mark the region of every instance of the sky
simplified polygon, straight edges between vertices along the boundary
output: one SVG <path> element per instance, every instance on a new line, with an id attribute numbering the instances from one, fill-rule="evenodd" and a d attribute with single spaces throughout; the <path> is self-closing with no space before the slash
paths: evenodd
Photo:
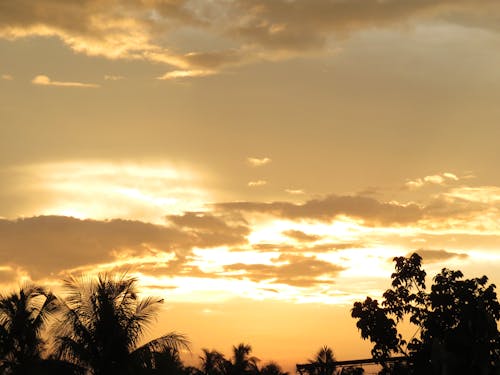
<path id="1" fill-rule="evenodd" d="M 497 0 L 53 0 L 38 1 L 20 0 L 0 2 L 0 283 L 3 289 L 30 280 L 55 287 L 67 274 L 124 273 L 137 277 L 144 293 L 165 297 L 165 304 L 150 337 L 173 330 L 187 334 L 193 345 L 187 360 L 196 364 L 201 347 L 229 353 L 233 344 L 249 343 L 262 361 L 275 360 L 291 371 L 295 363 L 306 362 L 324 344 L 332 347 L 338 359 L 369 358 L 370 344 L 362 341 L 349 312 L 354 301 L 370 296 L 378 299 L 389 284 L 393 257 L 420 252 L 430 279 L 443 267 L 463 270 L 467 278 L 487 274 L 492 282 L 500 282 L 500 125 L 500 28 L 500 5 Z"/>

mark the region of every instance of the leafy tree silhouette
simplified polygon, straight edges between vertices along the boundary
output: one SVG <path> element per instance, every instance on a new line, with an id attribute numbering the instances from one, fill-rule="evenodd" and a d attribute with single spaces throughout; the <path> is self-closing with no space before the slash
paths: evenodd
<path id="1" fill-rule="evenodd" d="M 5 374 L 32 374 L 42 372 L 43 362 L 42 353 L 45 346 L 45 342 L 41 335 L 48 318 L 56 311 L 58 304 L 55 296 L 43 288 L 35 285 L 26 285 L 16 292 L 0 297 L 0 373 Z"/>
<path id="2" fill-rule="evenodd" d="M 355 302 L 351 316 L 357 319 L 357 325 L 363 339 L 370 339 L 374 344 L 372 351 L 373 357 L 383 363 L 392 354 L 401 354 L 409 356 L 414 374 L 439 374 L 443 373 L 487 375 L 498 365 L 500 357 L 500 336 L 497 325 L 500 315 L 500 307 L 493 284 L 489 284 L 486 276 L 464 280 L 462 272 L 443 269 L 434 279 L 430 292 L 427 291 L 425 282 L 426 274 L 421 266 L 422 258 L 416 252 L 409 257 L 395 257 L 395 271 L 391 276 L 391 288 L 384 293 L 381 306 L 377 301 L 367 297 L 364 302 Z M 407 317 L 410 322 L 418 327 L 418 335 L 407 342 L 397 330 L 397 324 Z"/>
<path id="3" fill-rule="evenodd" d="M 95 375 L 144 373 L 144 369 L 153 369 L 161 367 L 169 367 L 165 364 L 168 359 L 178 361 L 177 351 L 182 348 L 188 349 L 188 342 L 184 336 L 176 333 L 170 333 L 138 346 L 145 328 L 150 325 L 163 300 L 150 297 L 139 299 L 137 295 L 137 279 L 124 276 L 113 278 L 105 274 L 99 275 L 97 279 L 71 278 L 64 281 L 67 296 L 61 303 L 61 317 L 52 329 L 55 337 L 54 347 L 57 357 L 85 368 L 88 373 Z"/>

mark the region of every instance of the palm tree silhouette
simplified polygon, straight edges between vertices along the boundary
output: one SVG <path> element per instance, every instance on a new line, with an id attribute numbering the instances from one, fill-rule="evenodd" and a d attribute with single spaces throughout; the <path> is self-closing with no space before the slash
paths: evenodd
<path id="1" fill-rule="evenodd" d="M 228 370 L 230 363 L 224 356 L 223 354 L 215 350 L 202 349 L 203 354 L 204 355 L 200 356 L 201 362 L 201 373 L 205 375 L 227 375 Z"/>
<path id="2" fill-rule="evenodd" d="M 169 333 L 139 346 L 138 345 L 146 327 L 150 325 L 163 299 L 148 297 L 139 299 L 137 295 L 137 279 L 124 276 L 113 278 L 106 274 L 100 274 L 96 279 L 82 278 L 70 278 L 64 281 L 66 297 L 61 304 L 61 316 L 53 331 L 55 336 L 54 349 L 58 357 L 85 368 L 87 372 L 94 375 L 142 373 L 144 369 L 154 369 L 160 360 L 165 360 L 165 356 L 159 356 L 158 353 L 171 352 L 189 348 L 187 339 L 181 334 Z"/>
<path id="3" fill-rule="evenodd" d="M 331 348 L 325 345 L 318 351 L 314 359 L 310 360 L 309 359 L 309 363 L 314 364 L 314 368 L 311 375 L 330 375 L 334 374 L 336 367 L 334 364 L 336 361 L 333 352 Z"/>
<path id="4" fill-rule="evenodd" d="M 276 363 L 275 362 L 271 362 L 263 366 L 260 370 L 260 375 L 289 375 L 288 372 L 283 372 L 282 368 Z"/>
<path id="5" fill-rule="evenodd" d="M 56 311 L 58 303 L 55 296 L 41 287 L 29 285 L 20 288 L 19 292 L 14 292 L 4 296 L 0 296 L 0 373 L 4 374 L 21 373 L 35 373 L 41 369 L 42 355 L 45 343 L 41 335 L 48 318 Z"/>
<path id="6" fill-rule="evenodd" d="M 233 346 L 233 355 L 232 362 L 229 363 L 229 375 L 243 375 L 256 374 L 259 372 L 257 364 L 259 360 L 255 357 L 251 357 L 249 356 L 252 350 L 251 346 L 241 343 L 237 346 Z"/>

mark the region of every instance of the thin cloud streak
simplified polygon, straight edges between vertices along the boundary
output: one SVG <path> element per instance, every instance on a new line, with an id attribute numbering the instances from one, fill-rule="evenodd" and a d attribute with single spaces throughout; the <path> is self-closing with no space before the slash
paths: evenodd
<path id="1" fill-rule="evenodd" d="M 212 70 L 205 70 L 195 69 L 193 70 L 176 70 L 168 72 L 163 75 L 159 77 L 157 77 L 157 79 L 162 80 L 172 80 L 186 78 L 201 77 L 205 77 L 210 76 L 216 74 L 216 71 Z"/>
<path id="2" fill-rule="evenodd" d="M 44 75 L 38 75 L 33 78 L 31 82 L 35 85 L 48 86 L 66 87 L 89 88 L 97 88 L 101 85 L 90 83 L 75 82 L 65 81 L 55 81 L 51 80 L 48 76 Z"/>
<path id="3" fill-rule="evenodd" d="M 261 187 L 267 185 L 267 181 L 265 180 L 254 180 L 256 181 L 252 181 L 248 182 L 248 186 L 251 187 Z"/>

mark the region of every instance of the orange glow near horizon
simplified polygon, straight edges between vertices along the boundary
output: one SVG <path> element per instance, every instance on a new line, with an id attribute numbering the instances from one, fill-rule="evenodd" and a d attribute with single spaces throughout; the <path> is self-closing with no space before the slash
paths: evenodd
<path id="1" fill-rule="evenodd" d="M 428 282 L 444 267 L 461 270 L 467 278 L 485 275 L 500 286 L 500 109 L 500 29 L 500 2 L 488 0 L 437 1 L 382 0 L 74 1 L 0 1 L 0 269 L 0 288 L 7 291 L 27 282 L 44 284 L 59 293 L 67 275 L 126 274 L 137 278 L 141 294 L 166 300 L 148 336 L 179 330 L 189 336 L 194 346 L 189 362 L 197 365 L 201 347 L 229 352 L 239 341 L 251 344 L 257 357 L 282 363 L 293 373 L 295 362 L 307 362 L 322 345 L 332 345 L 338 359 L 370 357 L 370 343 L 362 340 L 350 314 L 353 302 L 369 296 L 380 299 L 389 285 L 395 257 L 421 253 Z"/>

